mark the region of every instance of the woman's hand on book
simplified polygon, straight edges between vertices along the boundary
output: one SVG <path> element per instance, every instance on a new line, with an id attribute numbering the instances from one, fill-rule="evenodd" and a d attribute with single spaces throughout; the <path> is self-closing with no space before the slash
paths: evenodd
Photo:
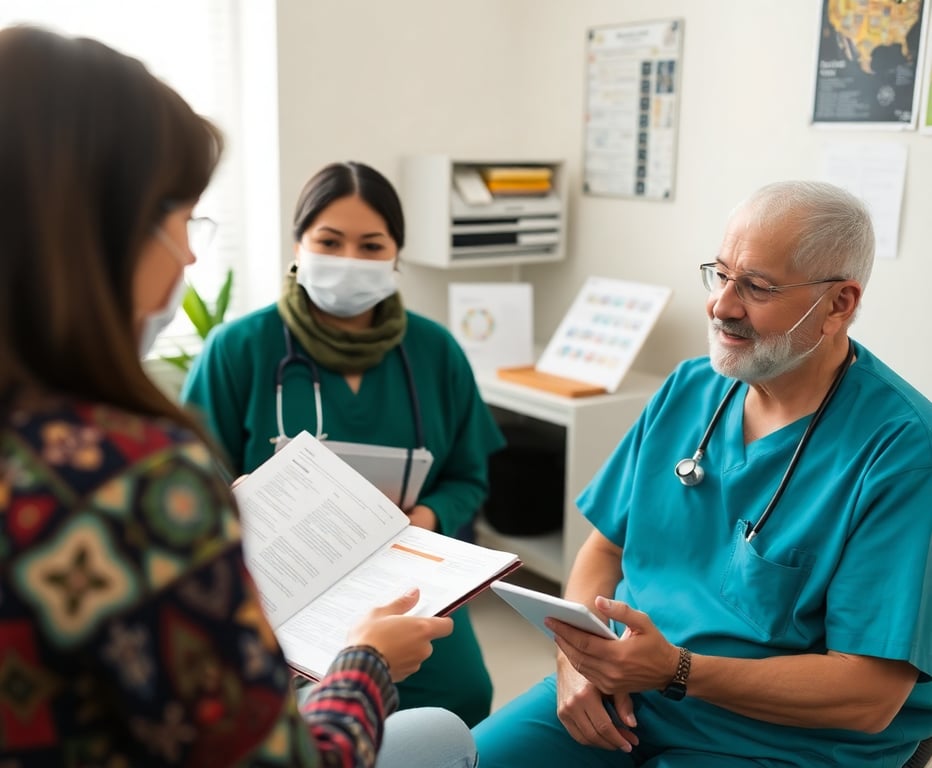
<path id="1" fill-rule="evenodd" d="M 417 671 L 423 662 L 432 653 L 432 641 L 450 634 L 453 629 L 453 621 L 449 618 L 410 616 L 403 614 L 415 606 L 419 598 L 419 590 L 414 588 L 390 603 L 372 610 L 350 632 L 349 639 L 350 645 L 370 645 L 380 652 L 387 661 L 393 682 L 399 682 Z"/>
<path id="2" fill-rule="evenodd" d="M 406 513 L 408 516 L 412 525 L 433 531 L 437 531 L 437 519 L 436 515 L 432 509 L 423 505 L 416 505 L 411 510 Z"/>

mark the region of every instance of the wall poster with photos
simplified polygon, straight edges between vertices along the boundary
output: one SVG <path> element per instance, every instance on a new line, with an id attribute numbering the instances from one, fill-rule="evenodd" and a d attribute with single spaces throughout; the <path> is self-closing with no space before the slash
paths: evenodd
<path id="1" fill-rule="evenodd" d="M 680 84 L 682 80 L 683 19 L 675 19 L 592 28 L 587 33 L 587 89 L 585 119 L 585 146 L 583 189 L 586 194 L 672 201 L 674 194 Z"/>

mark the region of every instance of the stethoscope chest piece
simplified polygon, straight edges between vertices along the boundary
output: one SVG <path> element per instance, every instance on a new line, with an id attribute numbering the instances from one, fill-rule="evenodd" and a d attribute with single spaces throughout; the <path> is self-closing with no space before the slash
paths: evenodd
<path id="1" fill-rule="evenodd" d="M 699 457 L 681 459 L 675 466 L 674 471 L 681 483 L 685 486 L 695 486 L 702 482 L 704 475 L 704 471 L 699 463 Z"/>
<path id="2" fill-rule="evenodd" d="M 813 431 L 841 383 L 855 356 L 855 346 L 849 341 L 848 351 L 845 359 L 835 375 L 833 380 L 800 439 L 781 480 L 777 488 L 757 522 L 749 528 L 745 538 L 749 542 L 757 536 L 781 497 L 794 471 L 799 458 Z M 703 457 L 709 443 L 710 437 L 726 406 L 740 385 L 741 381 L 735 381 L 729 389 L 716 409 L 695 453 L 691 458 L 682 458 L 674 467 L 675 474 L 683 485 L 689 487 L 698 485 L 704 479 L 704 471 L 699 463 Z"/>

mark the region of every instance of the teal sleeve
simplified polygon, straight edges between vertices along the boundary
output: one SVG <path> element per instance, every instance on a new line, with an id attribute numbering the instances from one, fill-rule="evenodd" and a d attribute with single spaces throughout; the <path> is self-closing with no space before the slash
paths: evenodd
<path id="1" fill-rule="evenodd" d="M 457 409 L 456 428 L 446 460 L 437 476 L 437 480 L 417 502 L 433 510 L 438 520 L 438 531 L 451 536 L 474 520 L 489 491 L 488 478 L 488 457 L 505 446 L 505 441 L 487 406 L 481 397 L 470 366 L 458 345 L 451 339 L 451 379 L 449 407 Z"/>
<path id="2" fill-rule="evenodd" d="M 229 337 L 222 333 L 223 327 L 212 329 L 206 340 L 202 351 L 195 359 L 184 382 L 179 399 L 202 423 L 219 446 L 225 453 L 234 477 L 244 473 L 244 444 L 243 423 L 245 408 L 245 396 L 238 392 L 238 382 L 225 341 Z"/>
<path id="3" fill-rule="evenodd" d="M 827 647 L 844 652 L 907 661 L 920 672 L 920 682 L 928 681 L 932 672 L 932 523 L 927 512 L 932 492 L 932 453 L 917 467 L 915 442 L 905 426 L 900 435 L 893 438 L 884 455 L 908 456 L 902 463 L 888 460 L 868 473 L 861 489 L 862 502 L 869 510 L 850 534 L 827 595 L 826 631 Z M 927 702 L 932 704 L 932 695 L 927 694 Z M 927 441 L 923 451 L 930 450 Z"/>

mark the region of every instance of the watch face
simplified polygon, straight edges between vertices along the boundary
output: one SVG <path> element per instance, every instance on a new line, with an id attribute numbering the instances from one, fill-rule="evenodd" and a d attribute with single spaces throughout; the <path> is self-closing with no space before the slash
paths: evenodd
<path id="1" fill-rule="evenodd" d="M 667 698 L 676 701 L 678 701 L 684 698 L 686 693 L 686 688 L 685 684 L 677 683 L 671 683 L 662 691 L 662 695 Z"/>

